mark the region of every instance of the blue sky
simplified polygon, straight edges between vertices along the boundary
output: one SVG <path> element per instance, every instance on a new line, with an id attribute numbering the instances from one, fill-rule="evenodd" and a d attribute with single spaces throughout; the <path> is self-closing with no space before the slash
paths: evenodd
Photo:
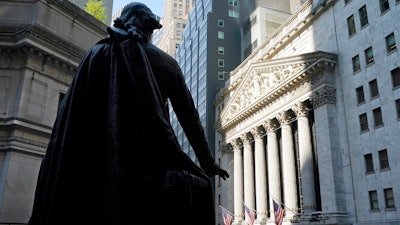
<path id="1" fill-rule="evenodd" d="M 163 16 L 164 6 L 164 0 L 138 0 L 135 2 L 140 2 L 146 4 L 152 11 L 152 12 L 158 16 Z M 133 2 L 136 0 L 114 0 L 113 9 L 113 14 L 120 9 L 121 9 L 126 5 L 131 2 Z"/>

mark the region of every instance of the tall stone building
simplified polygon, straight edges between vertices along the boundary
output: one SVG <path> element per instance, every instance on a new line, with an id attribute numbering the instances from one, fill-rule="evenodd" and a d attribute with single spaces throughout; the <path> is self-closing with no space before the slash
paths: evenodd
<path id="1" fill-rule="evenodd" d="M 170 55 L 175 58 L 176 49 L 178 48 L 182 40 L 183 35 L 183 31 L 187 26 L 189 14 L 192 9 L 193 5 L 193 0 L 164 0 L 164 14 L 160 22 L 162 25 L 162 34 L 157 46 L 166 52 Z"/>
<path id="2" fill-rule="evenodd" d="M 27 223 L 31 213 L 38 172 L 42 158 L 45 153 L 60 100 L 66 92 L 73 78 L 76 69 L 83 54 L 95 43 L 106 35 L 106 26 L 73 4 L 68 1 L 56 0 L 27 0 L 23 1 L 4 0 L 0 2 L 0 162 L 0 224 Z"/>
<path id="3" fill-rule="evenodd" d="M 358 225 L 377 224 L 381 225 L 400 224 L 400 138 L 400 57 L 397 46 L 400 41 L 400 0 L 361 1 L 347 0 L 310 0 L 305 2 L 286 21 L 261 44 L 237 67 L 231 72 L 230 76 L 218 90 L 215 103 L 216 117 L 216 156 L 222 167 L 227 168 L 232 176 L 226 181 L 216 181 L 216 202 L 234 213 L 234 224 L 246 224 L 244 205 L 256 210 L 256 224 L 275 224 L 274 201 L 286 210 L 282 224 L 351 224 Z M 221 215 L 216 221 L 223 224 Z"/>

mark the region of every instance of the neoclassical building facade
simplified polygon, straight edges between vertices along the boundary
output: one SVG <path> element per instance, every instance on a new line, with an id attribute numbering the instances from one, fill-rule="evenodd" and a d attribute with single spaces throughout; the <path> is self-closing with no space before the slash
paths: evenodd
<path id="1" fill-rule="evenodd" d="M 354 62 L 351 58 L 358 54 L 355 47 L 348 47 L 349 43 L 360 44 L 367 43 L 365 36 L 353 37 L 348 35 L 348 16 L 356 14 L 365 7 L 369 9 L 369 17 L 370 21 L 387 15 L 372 12 L 381 10 L 380 3 L 365 3 L 354 1 L 314 1 L 305 2 L 271 37 L 236 68 L 217 93 L 215 102 L 216 118 L 216 156 L 221 166 L 228 169 L 231 176 L 228 181 L 216 181 L 216 203 L 231 211 L 234 216 L 233 224 L 246 224 L 245 205 L 257 213 L 255 224 L 275 224 L 273 200 L 285 208 L 284 224 L 400 224 L 399 201 L 399 182 L 389 182 L 387 177 L 397 176 L 400 168 L 396 162 L 399 158 L 398 148 L 399 126 L 387 126 L 381 135 L 377 133 L 381 126 L 376 126 L 367 134 L 361 129 L 358 112 L 360 105 L 355 104 L 358 85 L 362 85 L 353 70 Z M 394 77 L 393 69 L 399 66 L 399 62 L 391 58 L 384 63 L 377 60 L 375 65 L 365 65 L 362 73 L 366 73 L 373 67 L 378 67 L 383 76 Z M 365 171 L 367 154 L 377 158 L 378 153 L 382 169 L 375 169 L 375 183 L 370 182 L 371 174 Z M 400 97 L 398 89 L 389 82 L 383 82 L 385 86 L 381 86 L 380 91 L 383 96 L 384 89 L 393 94 L 394 98 L 384 98 L 389 106 L 395 107 Z M 390 175 L 382 167 L 381 148 L 390 151 L 391 170 Z M 398 124 L 400 120 L 395 111 L 388 110 L 383 120 L 390 120 Z M 376 147 L 373 140 L 385 137 L 389 140 L 384 147 Z M 399 14 L 399 1 L 389 1 L 393 13 Z M 376 47 L 374 54 L 378 56 L 387 49 Z M 372 31 L 368 34 L 378 39 L 384 35 Z M 395 25 L 391 29 L 398 32 L 399 24 L 393 21 Z M 360 139 L 365 140 L 361 147 L 356 144 Z M 364 135 L 369 135 L 371 140 L 365 139 Z M 221 224 L 221 216 L 216 221 Z M 400 35 L 395 33 L 397 39 Z"/>

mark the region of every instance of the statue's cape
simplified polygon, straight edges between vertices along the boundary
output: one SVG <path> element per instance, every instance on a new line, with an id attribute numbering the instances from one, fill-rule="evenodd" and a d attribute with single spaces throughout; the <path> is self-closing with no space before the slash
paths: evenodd
<path id="1" fill-rule="evenodd" d="M 164 219 L 158 217 L 179 216 L 182 205 L 178 200 L 173 204 L 158 203 L 162 197 L 159 193 L 165 192 L 165 178 L 169 177 L 168 185 L 177 180 L 186 180 L 185 176 L 166 175 L 166 171 L 188 171 L 206 182 L 207 190 L 204 199 L 211 199 L 209 179 L 198 166 L 182 151 L 169 122 L 168 112 L 159 90 L 148 58 L 139 41 L 132 40 L 135 36 L 115 28 L 109 28 L 110 35 L 92 47 L 83 58 L 77 70 L 73 81 L 60 106 L 46 154 L 43 160 L 39 173 L 32 215 L 29 224 L 34 225 L 95 224 L 117 225 L 142 224 L 137 221 L 149 221 L 154 220 L 154 224 L 160 224 Z M 179 190 L 169 191 L 178 197 L 193 191 L 178 185 Z M 154 215 L 154 218 L 146 218 L 146 215 Z M 209 208 L 210 200 L 204 207 Z"/>

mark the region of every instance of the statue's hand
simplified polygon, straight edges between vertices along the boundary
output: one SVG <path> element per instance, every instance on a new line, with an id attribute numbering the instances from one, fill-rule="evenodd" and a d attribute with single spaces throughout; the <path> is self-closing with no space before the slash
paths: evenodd
<path id="1" fill-rule="evenodd" d="M 221 169 L 214 161 L 212 164 L 208 164 L 202 167 L 206 174 L 210 177 L 217 175 L 224 179 L 225 180 L 230 177 L 227 171 L 223 169 Z"/>

